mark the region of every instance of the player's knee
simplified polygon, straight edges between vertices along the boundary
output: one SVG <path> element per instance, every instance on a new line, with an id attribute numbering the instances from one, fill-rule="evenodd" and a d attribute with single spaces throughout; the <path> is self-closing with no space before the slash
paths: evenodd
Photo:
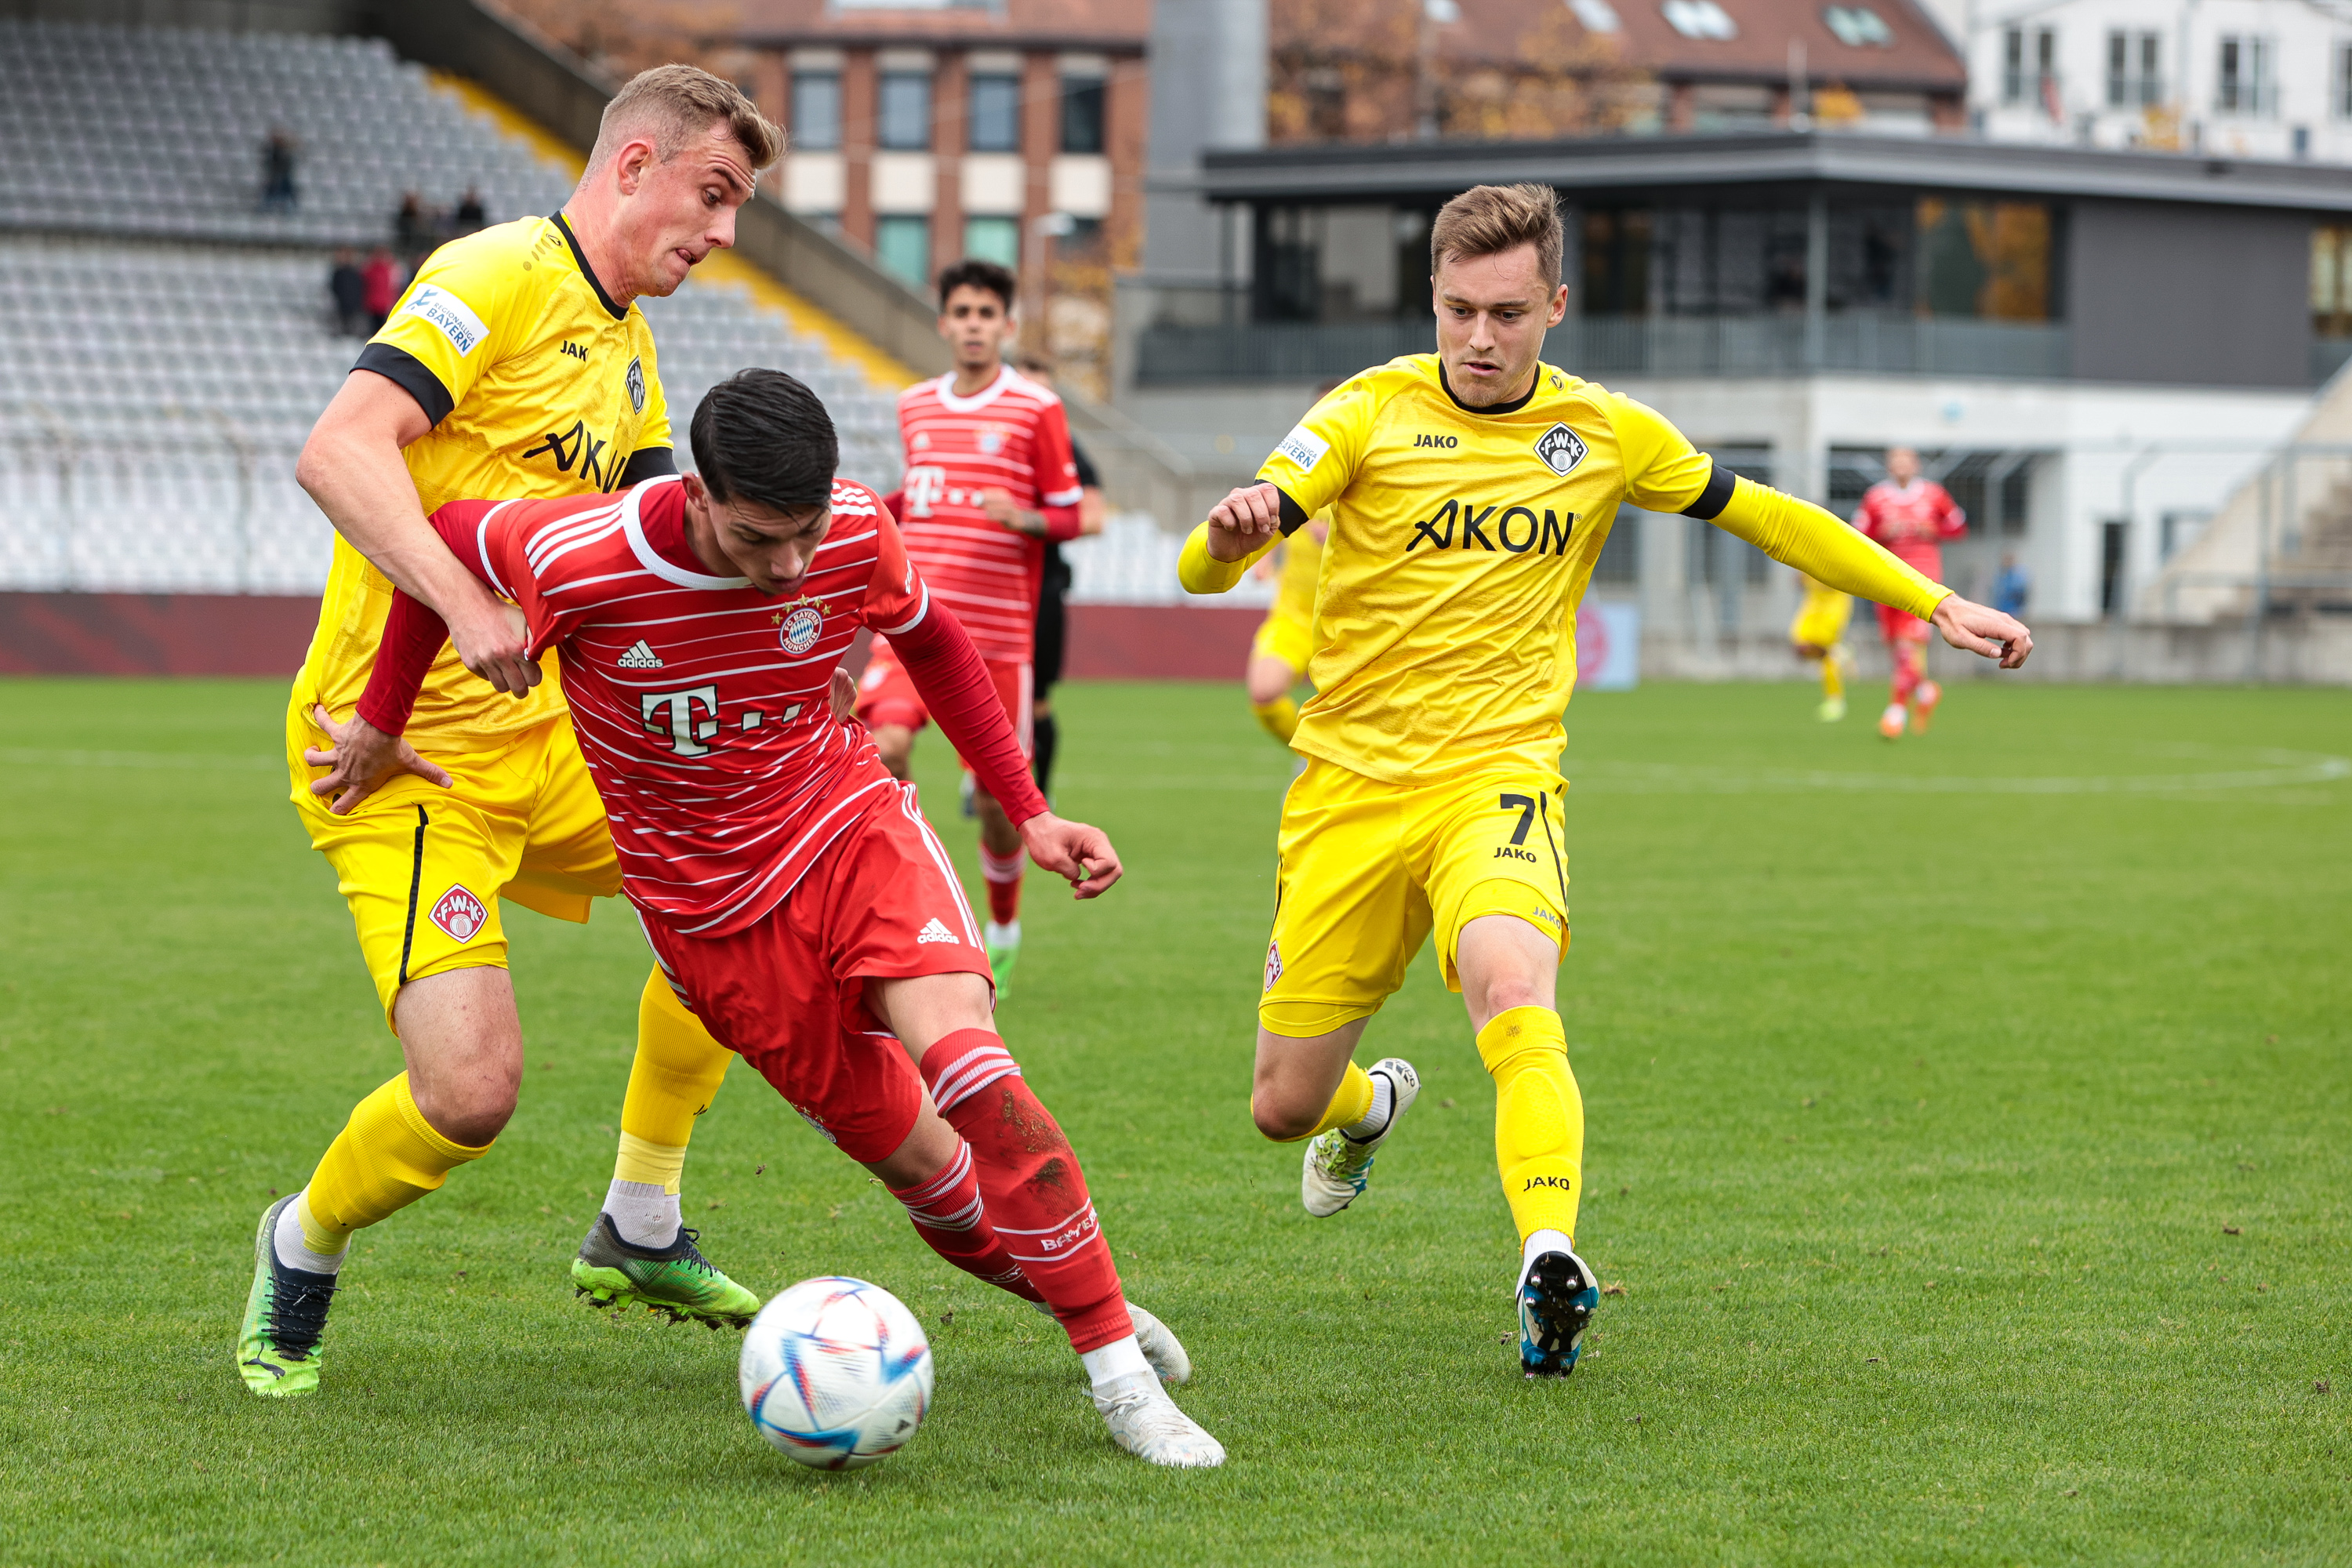
<path id="1" fill-rule="evenodd" d="M 1324 1108 L 1318 1105 L 1311 1108 L 1286 1103 L 1279 1093 L 1261 1090 L 1252 1096 L 1252 1116 L 1257 1131 L 1269 1141 L 1283 1142 L 1296 1142 L 1312 1132 Z"/>

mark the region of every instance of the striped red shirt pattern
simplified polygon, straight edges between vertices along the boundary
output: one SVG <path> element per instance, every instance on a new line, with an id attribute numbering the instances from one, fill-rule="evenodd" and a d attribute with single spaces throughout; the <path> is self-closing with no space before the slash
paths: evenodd
<path id="1" fill-rule="evenodd" d="M 1079 500 L 1080 488 L 1063 405 L 1057 395 L 1007 366 L 989 386 L 968 398 L 954 395 L 951 374 L 909 387 L 899 398 L 899 419 L 905 458 L 902 527 L 907 549 L 940 601 L 955 614 L 985 659 L 1026 662 L 1032 658 L 1034 616 L 1045 550 L 1041 540 L 1012 531 L 988 518 L 982 508 L 982 491 L 1000 487 L 1024 510 L 1072 507 Z"/>
<path id="2" fill-rule="evenodd" d="M 499 502 L 453 501 L 433 519 L 462 560 L 529 616 L 533 653 L 562 643 L 564 685 L 583 757 L 600 786 L 628 894 L 640 909 L 684 935 L 720 936 L 752 925 L 786 899 L 813 860 L 884 791 L 896 787 L 863 727 L 832 721 L 828 681 L 859 626 L 903 634 L 925 621 L 930 601 L 886 507 L 867 488 L 836 479 L 831 496 L 833 521 L 797 597 L 786 601 L 757 591 L 744 578 L 710 576 L 685 542 L 683 488 L 673 478 L 646 482 L 617 496 Z M 472 550 L 451 523 L 471 524 Z"/>

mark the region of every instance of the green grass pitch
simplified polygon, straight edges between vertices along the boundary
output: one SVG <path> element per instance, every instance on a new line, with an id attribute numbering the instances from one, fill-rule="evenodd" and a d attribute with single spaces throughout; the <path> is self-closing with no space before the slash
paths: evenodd
<path id="1" fill-rule="evenodd" d="M 1802 687 L 1659 687 L 1573 704 L 1569 763 L 1575 936 L 1560 994 L 1591 1124 L 1580 1245 L 1612 1287 L 1582 1369 L 1563 1385 L 1524 1383 L 1507 1344 L 1513 1244 L 1491 1161 L 1491 1089 L 1426 952 L 1364 1053 L 1409 1055 L 1426 1087 L 1356 1208 L 1319 1223 L 1297 1208 L 1297 1152 L 1256 1139 L 1245 1106 L 1284 755 L 1255 730 L 1236 688 L 1083 685 L 1065 690 L 1062 808 L 1118 837 L 1129 879 L 1090 907 L 1032 881 L 1027 950 L 1003 1028 L 1082 1154 L 1130 1292 L 1180 1330 L 1201 1369 L 1182 1400 L 1232 1450 L 1219 1473 L 1155 1473 L 1111 1449 L 1051 1326 L 937 1262 L 887 1198 L 740 1067 L 698 1132 L 688 1170 L 689 1218 L 719 1264 L 763 1292 L 814 1273 L 856 1273 L 901 1294 L 935 1334 L 940 1394 L 929 1426 L 903 1455 L 845 1478 L 806 1473 L 761 1445 L 735 1404 L 735 1338 L 576 1306 L 564 1269 L 607 1179 L 646 950 L 618 907 L 583 928 L 511 914 L 530 1067 L 520 1111 L 491 1156 L 360 1241 L 330 1329 L 322 1396 L 285 1405 L 247 1396 L 230 1361 L 258 1210 L 299 1182 L 353 1101 L 396 1067 L 331 879 L 283 802 L 272 683 L 0 682 L 0 1563 L 2105 1563 L 2352 1561 L 2352 695 L 1956 684 L 1934 735 L 1887 747 L 1856 717 L 1822 727 Z M 927 799 L 976 887 L 939 739 L 919 748 Z"/>

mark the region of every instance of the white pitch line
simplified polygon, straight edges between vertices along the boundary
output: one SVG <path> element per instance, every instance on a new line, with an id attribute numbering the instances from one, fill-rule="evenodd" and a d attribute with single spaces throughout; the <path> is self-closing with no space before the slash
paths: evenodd
<path id="1" fill-rule="evenodd" d="M 163 770 L 245 771 L 278 771 L 283 768 L 283 758 L 198 752 L 0 749 L 0 764 L 25 767 L 78 767 Z"/>

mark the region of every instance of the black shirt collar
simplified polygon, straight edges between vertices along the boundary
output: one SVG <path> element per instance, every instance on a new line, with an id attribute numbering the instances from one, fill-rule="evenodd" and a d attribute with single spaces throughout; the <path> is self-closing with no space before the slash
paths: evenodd
<path id="1" fill-rule="evenodd" d="M 1506 403 L 1479 407 L 1465 405 L 1453 393 L 1445 376 L 1444 364 L 1441 358 L 1438 367 L 1441 388 L 1458 409 L 1475 416 L 1501 416 L 1517 412 L 1528 404 L 1541 385 L 1543 367 L 1540 362 L 1528 392 L 1518 398 Z"/>
<path id="2" fill-rule="evenodd" d="M 627 312 L 626 307 L 616 305 L 606 292 L 595 271 L 589 262 L 565 216 L 561 211 L 551 216 L 551 220 L 560 230 L 570 247 L 581 274 L 588 283 L 600 303 L 616 321 L 625 319 Z"/>

